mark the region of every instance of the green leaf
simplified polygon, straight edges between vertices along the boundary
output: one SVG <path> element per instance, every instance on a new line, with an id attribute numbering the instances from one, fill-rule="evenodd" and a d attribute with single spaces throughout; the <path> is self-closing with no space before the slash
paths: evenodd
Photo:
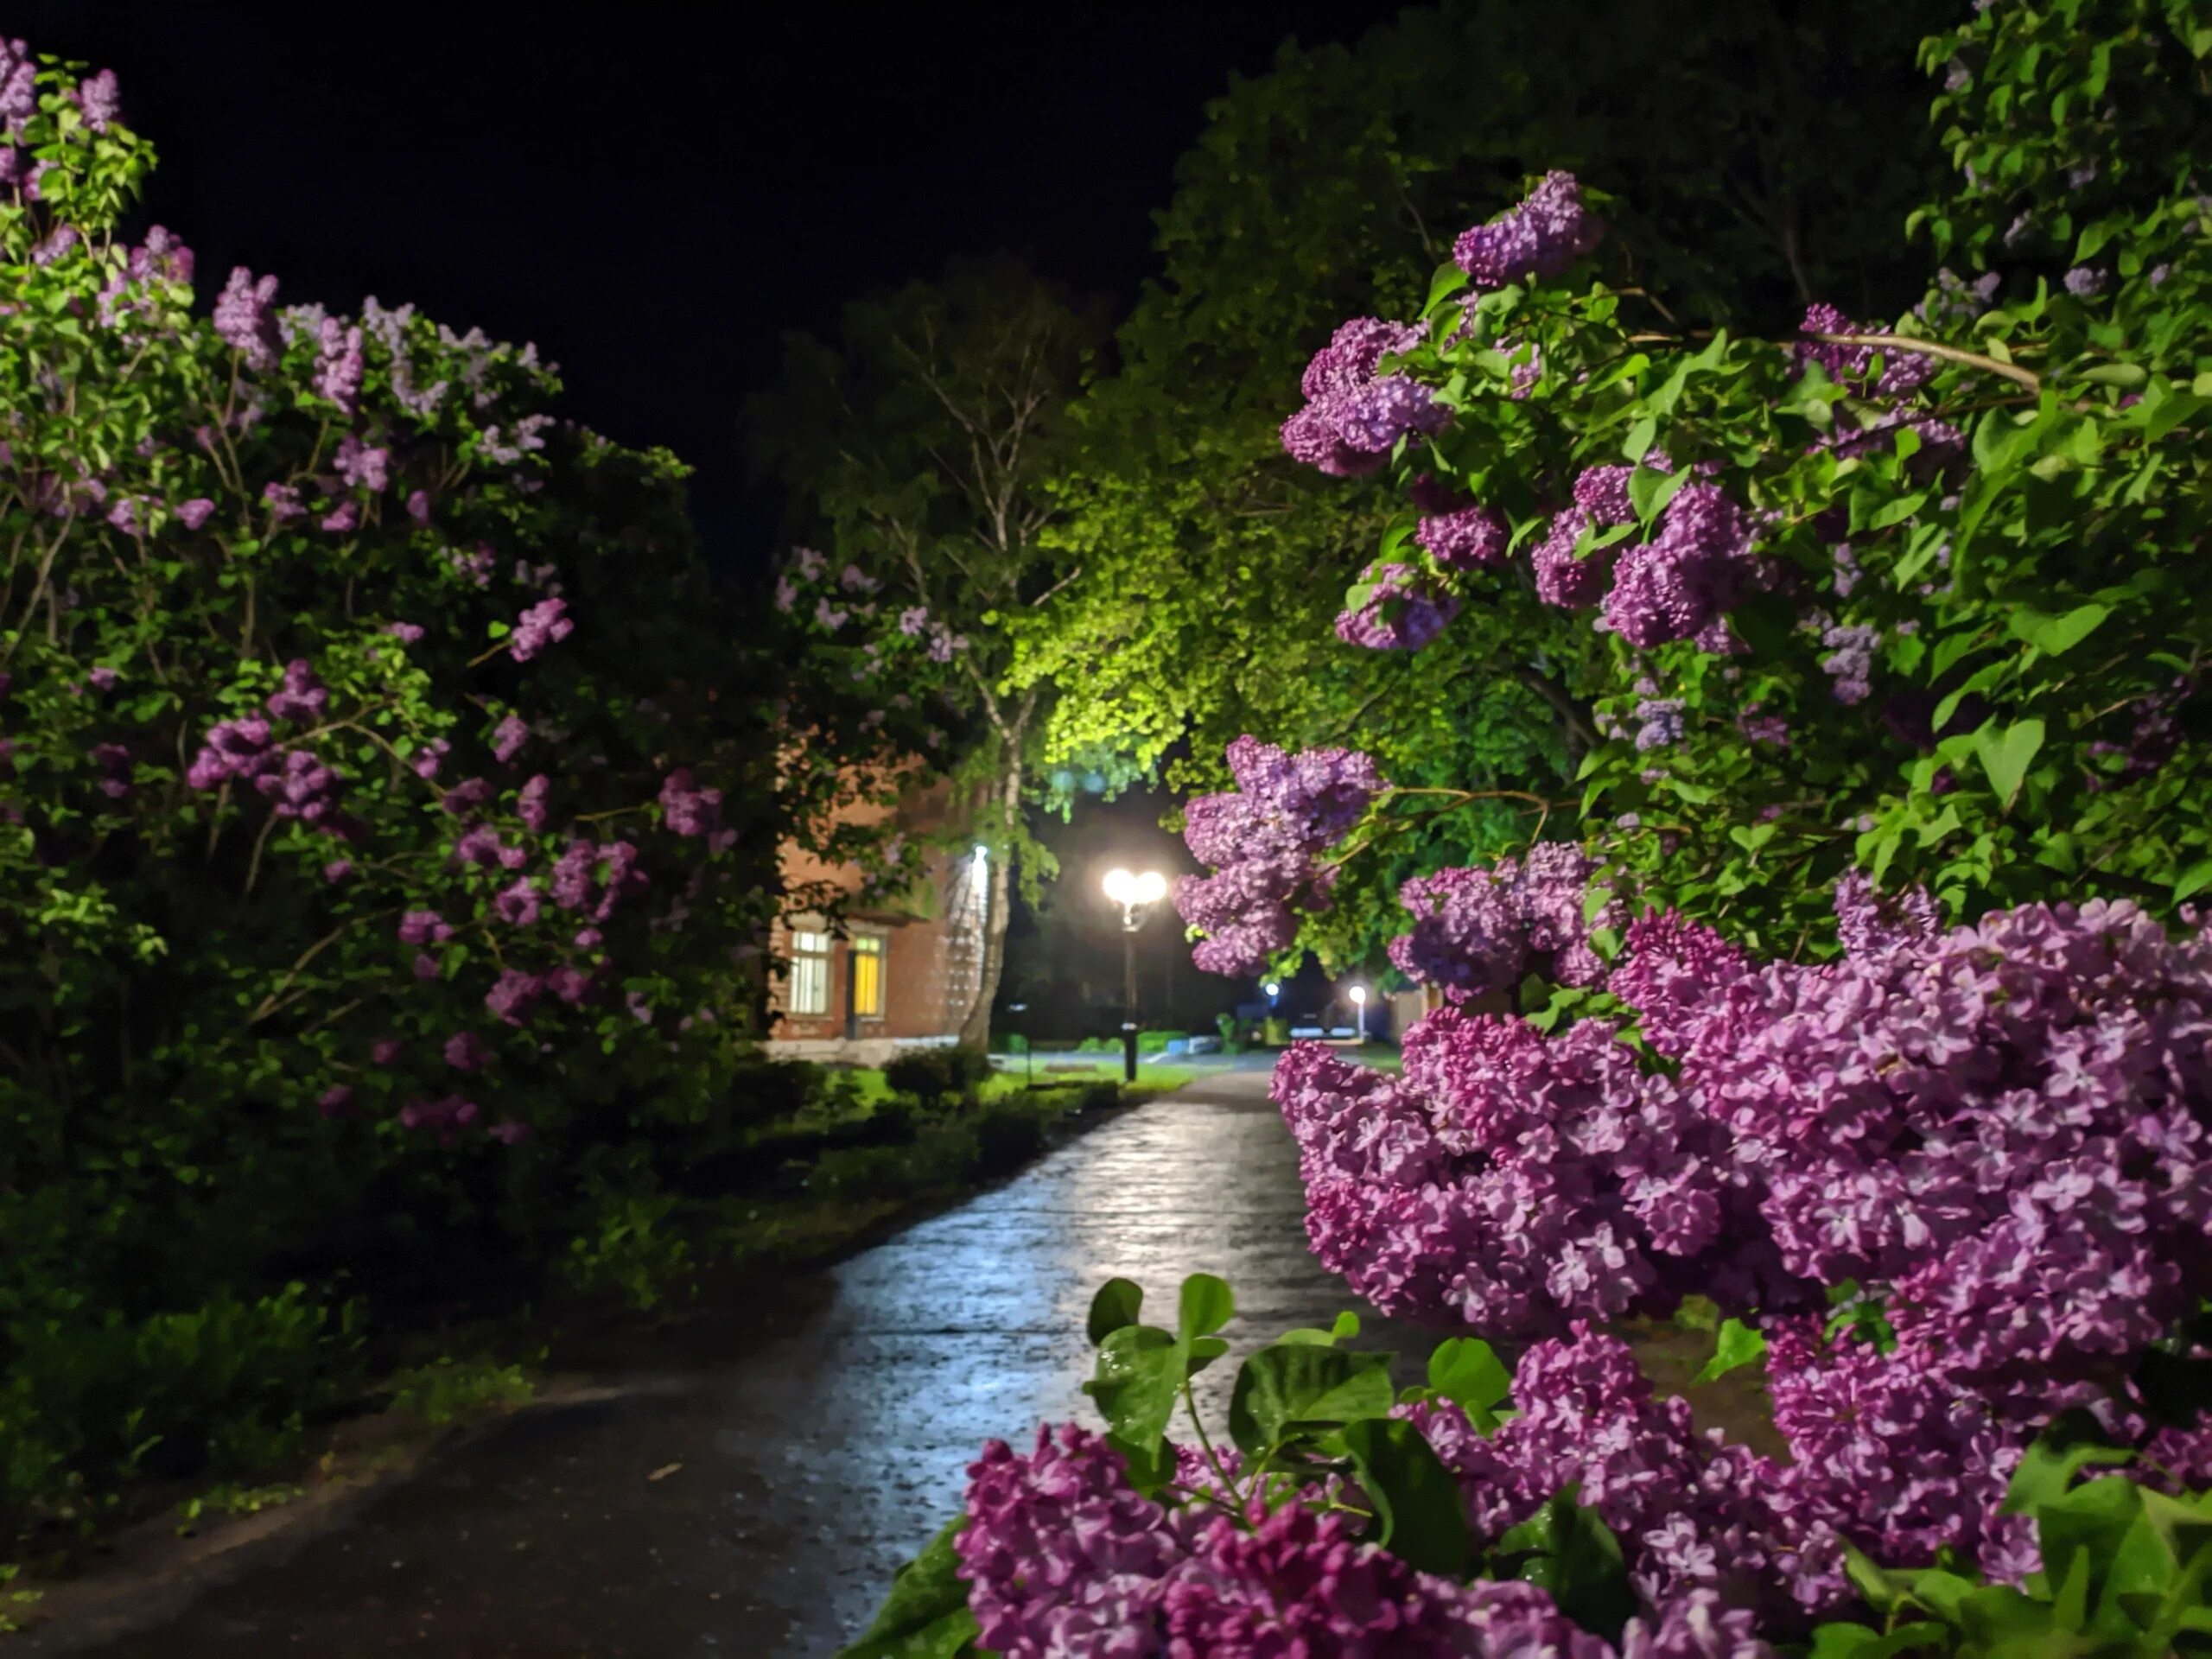
<path id="1" fill-rule="evenodd" d="M 1892 1656 L 1949 1643 L 1953 1633 L 1939 1624 L 1923 1621 L 1902 1625 L 1886 1633 L 1859 1624 L 1827 1624 L 1815 1628 L 1808 1659 L 1890 1659 Z"/>
<path id="2" fill-rule="evenodd" d="M 1692 476 L 1686 468 L 1669 473 L 1662 473 L 1653 468 L 1638 466 L 1629 476 L 1629 492 L 1631 503 L 1641 522 L 1649 523 L 1689 480 Z"/>
<path id="3" fill-rule="evenodd" d="M 2013 611 L 2008 619 L 2008 627 L 2014 636 L 2052 656 L 2062 655 L 2097 629 L 2111 614 L 2107 606 L 2090 602 L 2056 618 L 2024 608 Z"/>
<path id="4" fill-rule="evenodd" d="M 1421 315 L 1427 316 L 1432 314 L 1446 301 L 1465 288 L 1471 280 L 1469 274 L 1455 264 L 1448 263 L 1440 266 L 1433 274 Z"/>
<path id="5" fill-rule="evenodd" d="M 1235 1306 L 1231 1289 L 1225 1281 L 1211 1274 L 1198 1274 L 1186 1277 L 1181 1287 L 1179 1313 L 1179 1336 L 1186 1344 L 1220 1330 L 1234 1316 Z"/>
<path id="6" fill-rule="evenodd" d="M 1284 1344 L 1302 1344 L 1325 1347 L 1357 1336 L 1360 1328 L 1359 1317 L 1349 1311 L 1342 1311 L 1336 1318 L 1331 1329 L 1325 1331 L 1309 1327 L 1295 1328 L 1283 1332 L 1276 1340 Z"/>
<path id="7" fill-rule="evenodd" d="M 2081 378 L 2095 384 L 2111 386 L 2125 391 L 2141 386 L 2147 378 L 2146 372 L 2138 365 L 2127 363 L 2113 363 L 2095 366 L 2082 372 Z"/>
<path id="8" fill-rule="evenodd" d="M 2177 903 L 2183 900 L 2212 884 L 2212 858 L 2197 862 L 2183 870 L 2175 881 L 2172 896 Z"/>
<path id="9" fill-rule="evenodd" d="M 1693 1381 L 1697 1383 L 1710 1382 L 1734 1370 L 1762 1360 L 1767 1348 L 1766 1339 L 1758 1331 L 1732 1317 L 1724 1321 L 1719 1331 L 1715 1356 L 1704 1365 Z"/>
<path id="10" fill-rule="evenodd" d="M 1123 1459 L 1131 1485 L 1141 1493 L 1150 1497 L 1172 1480 L 1176 1471 L 1176 1452 L 1164 1441 L 1149 1448 L 1135 1445 L 1109 1431 L 1104 1439 Z"/>
<path id="11" fill-rule="evenodd" d="M 1419 1570 L 1455 1578 L 1465 1572 L 1473 1548 L 1463 1498 L 1457 1482 L 1414 1424 L 1401 1420 L 1370 1418 L 1351 1423 L 1343 1434 L 1361 1486 L 1376 1507 L 1372 1541 Z"/>
<path id="12" fill-rule="evenodd" d="M 1240 1369 L 1232 1394 L 1229 1426 L 1233 1441 L 1249 1456 L 1259 1456 L 1281 1443 L 1292 1424 L 1340 1423 L 1386 1415 L 1395 1402 L 1388 1371 L 1390 1355 L 1301 1344 L 1276 1343 L 1250 1356 Z"/>
<path id="13" fill-rule="evenodd" d="M 1125 1326 L 1111 1332 L 1099 1346 L 1095 1376 L 1083 1389 L 1092 1396 L 1112 1433 L 1148 1454 L 1160 1445 L 1179 1396 L 1186 1376 L 1187 1347 L 1162 1329 L 1141 1325 Z"/>
<path id="14" fill-rule="evenodd" d="M 1992 721 L 1974 734 L 1974 752 L 2005 809 L 2009 810 L 2019 794 L 2027 770 L 2044 741 L 2045 728 L 2042 720 L 2030 717 L 1999 731 Z"/>
<path id="15" fill-rule="evenodd" d="M 2034 1513 L 2063 1497 L 2082 1470 L 2093 1465 L 2123 1464 L 2133 1460 L 2133 1453 L 2109 1444 L 2102 1429 L 2088 1414 L 2077 1408 L 2062 1413 L 2030 1444 L 2010 1480 L 2000 1513 L 2010 1514 Z"/>
<path id="16" fill-rule="evenodd" d="M 1648 414 L 1635 421 L 1623 442 L 1623 454 L 1631 464 L 1639 463 L 1656 442 L 1657 423 L 1656 417 Z"/>
<path id="17" fill-rule="evenodd" d="M 1509 1560 L 1518 1557 L 1513 1575 L 1548 1590 L 1564 1614 L 1585 1628 L 1617 1643 L 1627 1618 L 1634 1615 L 1637 1606 L 1617 1538 L 1596 1512 L 1576 1503 L 1574 1485 L 1554 1496 L 1535 1516 L 1508 1531 L 1499 1541 L 1496 1554 Z"/>
<path id="18" fill-rule="evenodd" d="M 945 1524 L 917 1557 L 897 1573 L 885 1603 L 858 1642 L 841 1650 L 836 1659 L 950 1659 L 974 1649 L 969 1646 L 979 1630 L 967 1604 L 967 1584 L 957 1575 L 959 1560 L 953 1540 L 967 1522 L 963 1516 Z"/>
<path id="19" fill-rule="evenodd" d="M 1462 1408 L 1478 1429 L 1489 1433 L 1497 1424 L 1494 1408 L 1510 1395 L 1512 1376 L 1488 1344 L 1481 1339 L 1456 1338 L 1440 1344 L 1431 1355 L 1427 1369 L 1428 1387 Z"/>
<path id="20" fill-rule="evenodd" d="M 1114 1332 L 1138 1322 L 1144 1294 L 1141 1287 L 1129 1279 L 1116 1277 L 1107 1281 L 1094 1295 L 1090 1310 L 1087 1326 L 1090 1341 L 1095 1345 L 1101 1344 Z"/>

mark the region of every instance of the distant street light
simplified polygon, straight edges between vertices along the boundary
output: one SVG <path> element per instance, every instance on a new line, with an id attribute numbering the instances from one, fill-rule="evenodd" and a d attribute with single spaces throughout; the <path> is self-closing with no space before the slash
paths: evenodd
<path id="1" fill-rule="evenodd" d="M 1349 993 L 1355 1007 L 1356 1039 L 1363 1044 L 1365 1037 L 1364 1019 L 1364 1006 L 1368 994 L 1367 989 L 1363 985 L 1355 984 L 1350 988 Z"/>
<path id="2" fill-rule="evenodd" d="M 1263 985 L 1263 989 L 1272 1006 L 1279 996 L 1281 989 L 1280 983 L 1272 980 Z"/>
<path id="3" fill-rule="evenodd" d="M 1134 873 L 1120 866 L 1105 872 L 1102 885 L 1108 899 L 1122 907 L 1125 949 L 1125 1019 L 1122 1027 L 1126 1082 L 1135 1083 L 1137 1073 L 1137 1025 L 1135 939 L 1153 906 L 1166 895 L 1166 878 L 1157 871 Z"/>

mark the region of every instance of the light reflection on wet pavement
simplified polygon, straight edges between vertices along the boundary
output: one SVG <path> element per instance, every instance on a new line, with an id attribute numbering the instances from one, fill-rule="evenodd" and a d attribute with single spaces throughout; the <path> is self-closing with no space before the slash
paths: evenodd
<path id="1" fill-rule="evenodd" d="M 346 1526 L 211 1592 L 175 1624 L 105 1650 L 189 1659 L 302 1654 L 333 1659 L 404 1653 L 464 1659 L 809 1659 L 830 1653 L 869 1617 L 892 1573 L 957 1506 L 966 1466 L 986 1438 L 1024 1439 L 1039 1421 L 1095 1420 L 1080 1389 L 1092 1359 L 1083 1326 L 1092 1290 L 1117 1273 L 1147 1287 L 1153 1319 L 1172 1322 L 1175 1289 L 1187 1272 L 1213 1271 L 1230 1281 L 1239 1304 L 1232 1354 L 1200 1380 L 1201 1408 L 1217 1424 L 1240 1354 L 1292 1325 L 1324 1325 L 1355 1300 L 1306 1252 L 1294 1147 L 1265 1096 L 1266 1071 L 1248 1065 L 1098 1126 L 1007 1185 L 856 1256 L 802 1290 L 810 1306 L 748 1350 L 617 1402 L 520 1418 L 370 1505 Z M 1429 1338 L 1370 1316 L 1362 1344 L 1425 1354 Z"/>

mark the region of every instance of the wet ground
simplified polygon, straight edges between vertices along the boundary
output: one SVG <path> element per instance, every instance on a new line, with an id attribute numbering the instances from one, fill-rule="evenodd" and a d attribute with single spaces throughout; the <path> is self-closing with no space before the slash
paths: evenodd
<path id="1" fill-rule="evenodd" d="M 210 1592 L 173 1624 L 97 1650 L 110 1659 L 261 1659 L 261 1655 L 358 1659 L 397 1653 L 466 1659 L 817 1659 L 865 1623 L 893 1571 L 957 1507 L 966 1465 L 988 1437 L 1022 1438 L 1040 1421 L 1093 1420 L 1079 1386 L 1090 1370 L 1084 1316 L 1096 1285 L 1116 1274 L 1138 1280 L 1171 1322 L 1175 1287 L 1192 1270 L 1221 1274 L 1236 1291 L 1238 1353 L 1292 1325 L 1324 1324 L 1354 1300 L 1306 1253 L 1294 1145 L 1266 1098 L 1264 1066 L 1236 1067 L 1094 1129 L 1011 1182 L 794 1288 L 792 1301 L 743 1352 L 645 1379 L 619 1401 L 518 1419 L 370 1504 L 347 1524 Z M 1218 1423 L 1237 1353 L 1202 1378 L 1201 1403 Z M 1425 1338 L 1373 1318 L 1368 1344 L 1426 1351 Z"/>

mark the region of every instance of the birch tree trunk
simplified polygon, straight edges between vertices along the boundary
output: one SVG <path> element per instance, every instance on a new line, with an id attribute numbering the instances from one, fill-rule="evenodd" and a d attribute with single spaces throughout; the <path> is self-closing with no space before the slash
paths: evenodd
<path id="1" fill-rule="evenodd" d="M 959 1039 L 963 1046 L 988 1049 L 992 1010 L 1002 975 L 1006 935 L 1010 914 L 1012 848 L 1019 825 L 1024 772 L 1018 747 L 996 788 L 994 810 L 999 843 L 991 855 L 981 968 L 976 998 L 963 1025 Z"/>

